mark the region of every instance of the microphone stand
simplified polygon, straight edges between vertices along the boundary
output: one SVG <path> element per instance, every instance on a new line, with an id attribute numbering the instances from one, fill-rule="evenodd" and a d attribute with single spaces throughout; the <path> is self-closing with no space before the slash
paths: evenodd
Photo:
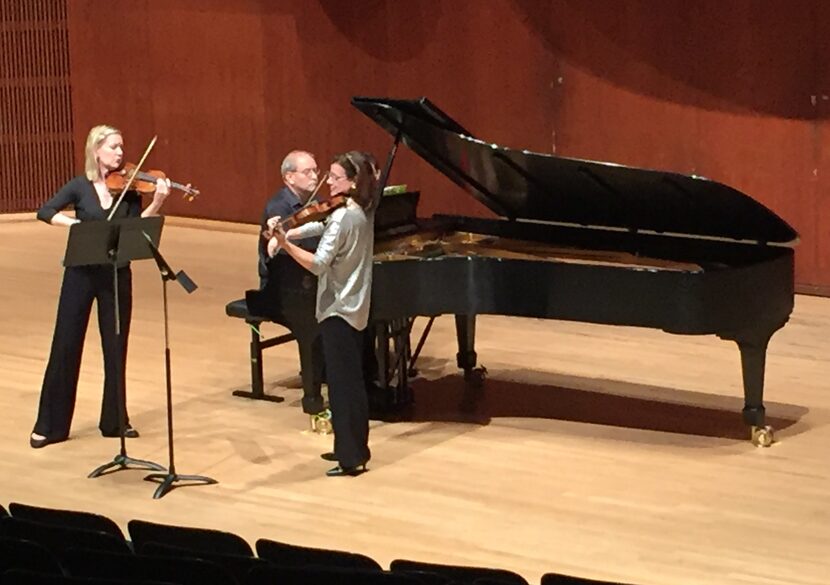
<path id="1" fill-rule="evenodd" d="M 162 278 L 163 286 L 163 302 L 165 354 L 166 390 L 169 463 L 167 473 L 155 473 L 147 475 L 144 479 L 148 481 L 161 482 L 152 497 L 157 500 L 174 487 L 173 484 L 180 481 L 191 482 L 187 485 L 200 484 L 208 485 L 219 483 L 213 478 L 197 475 L 183 475 L 176 472 L 174 460 L 171 366 L 171 353 L 169 345 L 167 283 L 171 280 L 177 281 L 189 295 L 197 289 L 197 285 L 182 271 L 175 273 L 166 262 L 148 234 L 143 232 L 157 265 Z"/>

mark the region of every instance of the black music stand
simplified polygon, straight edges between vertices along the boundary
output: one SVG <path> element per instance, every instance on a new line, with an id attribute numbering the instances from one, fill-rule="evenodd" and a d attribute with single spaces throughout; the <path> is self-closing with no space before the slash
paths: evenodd
<path id="1" fill-rule="evenodd" d="M 169 344 L 168 317 L 167 282 L 171 280 L 177 281 L 189 295 L 197 289 L 197 285 L 182 271 L 175 273 L 161 255 L 151 236 L 144 233 L 145 243 L 155 260 L 161 276 L 163 285 L 163 303 L 164 325 L 167 415 L 169 462 L 167 473 L 155 473 L 145 476 L 146 481 L 161 481 L 154 493 L 153 498 L 158 499 L 164 496 L 166 492 L 173 488 L 173 483 L 181 481 L 193 482 L 187 485 L 212 484 L 218 483 L 215 479 L 198 475 L 182 475 L 176 473 L 174 458 L 173 423 L 172 408 L 171 355 Z"/>
<path id="2" fill-rule="evenodd" d="M 63 263 L 65 267 L 91 265 L 111 264 L 113 271 L 113 279 L 115 330 L 118 345 L 122 347 L 119 298 L 118 289 L 118 265 L 128 262 L 152 257 L 143 235 L 144 231 L 151 233 L 157 242 L 160 238 L 163 220 L 161 217 L 131 218 L 109 221 L 81 222 L 70 227 L 66 253 Z M 131 468 L 157 470 L 165 468 L 153 462 L 131 458 L 127 455 L 125 436 L 126 422 L 125 418 L 126 406 L 122 401 L 126 398 L 122 384 L 121 355 L 116 364 L 117 382 L 119 386 L 116 398 L 119 420 L 120 451 L 113 460 L 98 467 L 89 474 L 89 478 L 99 477 L 115 467 L 114 471 Z"/>

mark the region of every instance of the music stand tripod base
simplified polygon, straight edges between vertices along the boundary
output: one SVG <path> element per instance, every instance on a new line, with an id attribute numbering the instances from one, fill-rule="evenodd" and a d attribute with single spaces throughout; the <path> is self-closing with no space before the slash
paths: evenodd
<path id="1" fill-rule="evenodd" d="M 119 471 L 123 469 L 139 469 L 157 471 L 166 471 L 166 468 L 153 462 L 132 458 L 120 452 L 113 460 L 98 467 L 89 474 L 87 478 L 95 478 L 104 475 L 109 472 Z M 117 467 L 119 469 L 112 469 Z"/>
<path id="2" fill-rule="evenodd" d="M 134 217 L 103 222 L 83 222 L 71 226 L 63 263 L 65 267 L 97 265 L 110 265 L 112 269 L 113 287 L 113 305 L 116 341 L 119 347 L 123 347 L 121 323 L 118 274 L 119 266 L 123 266 L 132 261 L 153 258 L 151 251 L 145 242 L 145 238 L 159 240 L 163 224 L 163 218 L 159 217 L 141 218 Z M 133 468 L 165 471 L 164 467 L 153 462 L 127 457 L 125 434 L 127 421 L 123 382 L 119 382 L 117 403 L 120 445 L 120 452 L 109 462 L 98 467 L 89 474 L 87 478 L 96 478 L 107 473 Z M 116 378 L 121 380 L 123 363 L 120 359 L 116 358 Z"/>
<path id="3" fill-rule="evenodd" d="M 155 499 L 159 499 L 172 489 L 178 486 L 172 485 L 176 482 L 188 482 L 188 485 L 208 485 L 217 484 L 218 481 L 209 477 L 197 475 L 182 475 L 175 473 L 154 473 L 148 475 L 144 478 L 146 481 L 157 482 L 161 480 L 160 484 L 155 491 L 153 497 Z"/>

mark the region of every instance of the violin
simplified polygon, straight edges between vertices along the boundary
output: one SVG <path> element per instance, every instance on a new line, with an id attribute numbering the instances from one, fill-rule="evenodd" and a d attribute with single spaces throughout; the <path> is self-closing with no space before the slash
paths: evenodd
<path id="1" fill-rule="evenodd" d="M 348 196 L 339 194 L 317 203 L 309 205 L 289 216 L 285 218 L 281 218 L 278 224 L 284 231 L 298 227 L 304 224 L 323 220 L 336 209 L 346 204 Z M 269 239 L 273 236 L 276 226 L 267 228 L 262 234 L 265 239 Z"/>
<path id="2" fill-rule="evenodd" d="M 130 188 L 142 194 L 151 194 L 155 191 L 156 183 L 159 179 L 165 179 L 167 178 L 164 172 L 158 170 L 142 171 L 135 172 L 137 167 L 132 163 L 125 163 L 121 169 L 112 172 L 107 176 L 105 181 L 108 189 L 111 193 L 120 193 L 131 179 L 134 172 L 135 178 Z M 183 197 L 189 201 L 193 200 L 200 194 L 199 190 L 189 185 L 185 185 L 171 181 L 170 186 L 184 192 Z"/>

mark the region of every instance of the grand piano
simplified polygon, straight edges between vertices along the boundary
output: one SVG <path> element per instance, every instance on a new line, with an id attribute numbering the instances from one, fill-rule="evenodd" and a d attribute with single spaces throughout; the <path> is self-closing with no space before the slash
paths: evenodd
<path id="1" fill-rule="evenodd" d="M 377 335 L 379 384 L 405 400 L 411 360 L 421 349 L 423 337 L 413 355 L 408 341 L 414 316 L 455 315 L 458 344 L 457 363 L 471 382 L 482 381 L 475 348 L 476 315 L 493 314 L 655 328 L 674 334 L 713 335 L 736 342 L 741 356 L 745 406 L 742 414 L 754 445 L 767 446 L 774 442 L 773 429 L 766 425 L 763 398 L 766 349 L 771 336 L 787 322 L 794 303 L 794 245 L 799 237 L 793 228 L 769 209 L 732 187 L 700 177 L 516 150 L 481 141 L 424 97 L 414 100 L 356 97 L 351 104 L 395 138 L 384 172 L 387 178 L 399 144 L 405 145 L 495 213 L 497 219 L 442 215 L 401 225 L 376 243 L 372 303 L 372 326 Z"/>

